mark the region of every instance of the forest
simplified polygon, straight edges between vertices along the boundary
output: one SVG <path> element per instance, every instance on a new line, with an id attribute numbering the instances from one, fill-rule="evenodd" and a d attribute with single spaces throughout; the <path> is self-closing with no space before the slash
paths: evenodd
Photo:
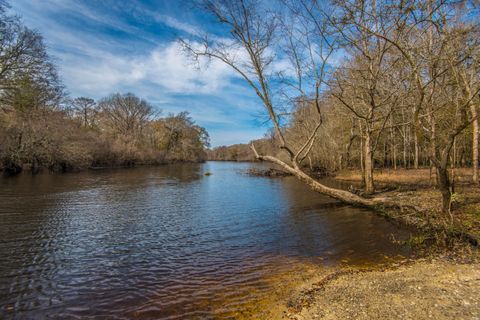
<path id="1" fill-rule="evenodd" d="M 449 211 L 454 187 L 454 167 L 470 168 L 469 181 L 478 185 L 478 155 L 480 88 L 480 37 L 478 4 L 467 1 L 440 1 L 428 0 L 391 2 L 387 1 L 285 1 L 282 9 L 275 10 L 250 3 L 225 1 L 207 3 L 204 8 L 217 18 L 218 22 L 231 30 L 228 38 L 221 45 L 206 38 L 200 48 L 185 40 L 185 45 L 194 59 L 205 57 L 222 61 L 236 70 L 262 102 L 271 127 L 264 139 L 250 143 L 252 153 L 248 154 L 246 145 L 216 148 L 209 152 L 209 158 L 219 160 L 263 160 L 275 163 L 321 192 L 350 203 L 373 205 L 353 195 L 334 191 L 312 180 L 307 172 L 317 169 L 334 172 L 346 169 L 360 169 L 364 195 L 370 195 L 376 192 L 374 169 L 410 169 L 429 168 L 433 183 L 442 194 L 443 211 Z M 236 49 L 246 52 L 243 56 L 232 54 Z"/>
<path id="2" fill-rule="evenodd" d="M 43 39 L 40 33 L 25 26 L 19 17 L 8 13 L 6 3 L 0 1 L 0 170 L 8 174 L 14 174 L 26 169 L 35 173 L 44 168 L 53 171 L 67 171 L 93 167 L 110 167 L 179 162 L 196 162 L 205 160 L 209 139 L 207 131 L 196 124 L 186 111 L 161 117 L 160 111 L 147 101 L 131 93 L 106 93 L 105 97 L 96 101 L 89 97 L 70 97 L 59 76 L 54 60 L 48 53 Z"/>

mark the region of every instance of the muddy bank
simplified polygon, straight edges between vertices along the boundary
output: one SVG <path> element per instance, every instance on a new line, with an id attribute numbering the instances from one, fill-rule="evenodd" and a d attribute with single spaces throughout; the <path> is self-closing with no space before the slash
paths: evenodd
<path id="1" fill-rule="evenodd" d="M 307 320 L 312 319 L 478 319 L 480 315 L 480 263 L 476 262 L 464 263 L 443 259 L 420 260 L 382 270 L 345 269 L 332 272 L 326 275 L 319 276 L 304 284 L 287 304 L 283 319 Z"/>

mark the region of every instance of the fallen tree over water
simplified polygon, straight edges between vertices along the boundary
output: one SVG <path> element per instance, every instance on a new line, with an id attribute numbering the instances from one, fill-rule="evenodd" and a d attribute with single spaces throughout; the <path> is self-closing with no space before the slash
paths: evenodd
<path id="1" fill-rule="evenodd" d="M 404 141 L 412 135 L 414 142 L 415 168 L 419 163 L 420 137 L 425 147 L 424 158 L 436 169 L 445 214 L 450 213 L 452 187 L 447 168 L 457 136 L 476 121 L 474 102 L 480 89 L 473 62 L 478 60 L 478 44 L 474 40 L 477 30 L 475 24 L 460 26 L 453 17 L 464 13 L 461 8 L 447 1 L 433 7 L 431 2 L 419 0 L 410 3 L 418 9 L 413 11 L 410 6 L 394 5 L 384 2 L 355 2 L 281 1 L 285 10 L 277 12 L 260 1 L 204 0 L 201 6 L 219 22 L 219 28 L 225 28 L 225 37 L 206 36 L 199 41 L 182 41 L 185 49 L 196 61 L 214 59 L 222 62 L 230 67 L 250 86 L 261 101 L 272 126 L 271 135 L 280 153 L 261 153 L 251 144 L 256 159 L 274 163 L 304 182 L 316 191 L 346 203 L 373 208 L 399 208 L 399 204 L 387 198 L 375 196 L 373 170 L 375 166 L 374 155 L 383 139 L 385 149 L 388 139 L 408 125 L 412 134 L 403 131 Z M 347 145 L 347 164 L 350 149 L 355 141 L 360 141 L 360 163 L 362 168 L 365 197 L 340 189 L 329 187 L 314 179 L 304 168 L 307 161 L 312 168 L 311 152 L 314 145 L 330 143 L 330 148 L 321 150 L 328 156 Z M 350 137 L 345 141 L 332 141 L 335 135 L 321 130 L 325 127 L 325 110 L 333 109 L 341 114 L 336 125 L 351 124 Z M 345 59 L 333 67 L 330 57 L 345 54 Z M 446 16 L 444 12 L 452 9 L 452 16 Z M 329 129 L 335 130 L 335 124 L 329 123 Z M 295 116 L 300 112 L 304 112 L 303 118 Z M 347 122 L 342 114 L 347 111 Z"/>
<path id="2" fill-rule="evenodd" d="M 273 156 L 259 155 L 253 144 L 252 143 L 251 147 L 257 159 L 270 162 L 276 164 L 286 171 L 290 173 L 308 185 L 315 191 L 331 197 L 345 203 L 361 206 L 379 209 L 396 209 L 400 208 L 399 204 L 391 201 L 383 197 L 363 197 L 348 191 L 327 186 L 316 180 L 306 173 L 304 171 L 295 161 L 292 165 L 288 164 Z M 410 206 L 409 208 L 420 211 L 422 210 L 414 206 Z"/>

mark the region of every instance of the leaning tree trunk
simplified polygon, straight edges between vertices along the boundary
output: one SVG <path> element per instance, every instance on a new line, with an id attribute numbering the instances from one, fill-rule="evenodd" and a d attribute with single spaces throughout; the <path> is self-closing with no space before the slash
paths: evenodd
<path id="1" fill-rule="evenodd" d="M 386 200 L 383 198 L 364 198 L 353 193 L 347 191 L 326 186 L 317 181 L 308 175 L 298 166 L 288 164 L 273 156 L 269 156 L 259 155 L 252 146 L 256 158 L 263 161 L 267 161 L 278 165 L 305 183 L 313 189 L 313 190 L 349 204 L 371 207 L 387 204 Z"/>
<path id="2" fill-rule="evenodd" d="M 286 163 L 276 157 L 259 155 L 252 143 L 251 147 L 255 155 L 256 159 L 273 163 L 278 165 L 286 171 L 290 173 L 300 180 L 305 183 L 313 190 L 320 193 L 351 205 L 361 206 L 376 209 L 383 209 L 387 208 L 401 210 L 405 208 L 409 208 L 418 212 L 423 210 L 413 205 L 400 205 L 383 197 L 365 198 L 345 190 L 328 187 L 317 181 L 304 172 L 302 170 L 298 165 Z"/>

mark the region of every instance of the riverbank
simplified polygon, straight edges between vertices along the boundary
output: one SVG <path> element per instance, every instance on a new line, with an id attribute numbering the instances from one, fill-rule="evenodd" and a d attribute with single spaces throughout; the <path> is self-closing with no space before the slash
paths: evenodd
<path id="1" fill-rule="evenodd" d="M 15 176 L 21 174 L 33 174 L 33 175 L 45 172 L 57 174 L 72 173 L 87 171 L 99 171 L 106 170 L 129 169 L 143 167 L 154 167 L 170 165 L 177 164 L 198 164 L 205 163 L 205 160 L 202 159 L 197 161 L 168 161 L 148 162 L 144 162 L 125 164 L 110 164 L 90 166 L 78 167 L 63 166 L 47 167 L 41 166 L 43 167 L 32 168 L 32 164 L 25 164 L 19 167 L 14 170 L 8 170 L 0 167 L 0 176 Z"/>
<path id="2" fill-rule="evenodd" d="M 477 259 L 466 261 L 448 257 L 429 258 L 395 264 L 385 269 L 373 270 L 355 268 L 343 269 L 315 277 L 301 286 L 287 304 L 283 319 L 307 320 L 314 319 L 478 319 L 480 315 L 480 265 Z"/>
<path id="3" fill-rule="evenodd" d="M 340 267 L 326 272 L 322 272 L 301 284 L 285 305 L 283 319 L 307 320 L 312 319 L 478 319 L 480 315 L 480 263 L 478 249 L 480 234 L 480 186 L 470 183 L 470 169 L 456 169 L 455 174 L 455 192 L 451 215 L 446 215 L 441 212 L 441 195 L 433 186 L 434 176 L 427 168 L 417 170 L 389 170 L 377 171 L 375 176 L 378 190 L 376 196 L 382 196 L 398 203 L 401 210 L 379 212 L 384 216 L 397 222 L 417 227 L 422 233 L 401 244 L 410 246 L 429 257 L 398 261 L 378 269 L 372 269 L 357 267 Z M 345 171 L 337 174 L 335 180 L 344 183 L 352 183 L 351 189 L 357 187 L 361 181 L 361 173 L 356 171 Z"/>
<path id="4" fill-rule="evenodd" d="M 463 168 L 454 170 L 455 186 L 452 198 L 452 209 L 450 214 L 442 213 L 440 192 L 434 188 L 435 174 L 428 169 L 421 169 L 377 170 L 374 175 L 378 192 L 374 195 L 384 197 L 394 203 L 398 203 L 400 210 L 380 212 L 387 217 L 407 225 L 416 227 L 424 232 L 424 237 L 414 240 L 419 244 L 432 241 L 443 244 L 449 244 L 453 241 L 459 240 L 468 242 L 477 246 L 480 242 L 480 185 L 471 183 L 471 169 Z M 335 176 L 335 180 L 345 183 L 351 182 L 357 186 L 361 181 L 361 173 L 357 171 L 342 171 Z"/>
<path id="5" fill-rule="evenodd" d="M 435 188 L 435 172 L 428 169 L 380 169 L 376 170 L 374 175 L 376 188 L 375 197 L 384 198 L 387 202 L 396 204 L 395 209 L 378 207 L 376 213 L 396 223 L 418 229 L 422 234 L 410 241 L 409 245 L 421 246 L 433 244 L 447 246 L 456 246 L 457 242 L 470 244 L 476 246 L 480 245 L 480 184 L 471 183 L 471 168 L 459 168 L 450 173 L 453 178 L 453 184 L 451 210 L 449 214 L 442 213 L 442 205 L 441 193 Z M 339 188 L 347 189 L 352 192 L 365 196 L 361 187 L 362 174 L 357 169 L 330 174 L 322 173 L 318 175 L 318 179 L 329 185 Z M 267 170 L 251 172 L 247 173 L 253 176 L 280 177 L 291 175 L 274 167 Z M 314 177 L 317 173 L 309 173 Z"/>

